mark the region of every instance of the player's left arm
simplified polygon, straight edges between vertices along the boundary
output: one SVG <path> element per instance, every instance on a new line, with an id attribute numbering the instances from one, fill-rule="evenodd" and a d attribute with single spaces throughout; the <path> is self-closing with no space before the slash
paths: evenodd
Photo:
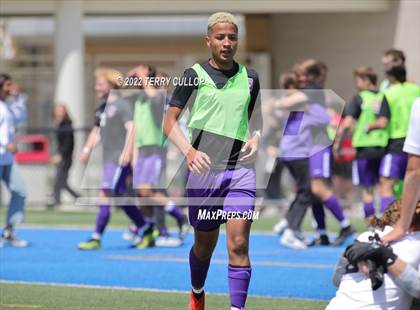
<path id="1" fill-rule="evenodd" d="M 240 160 L 241 163 L 246 164 L 250 164 L 254 163 L 257 157 L 259 145 L 261 140 L 262 130 L 262 116 L 261 107 L 260 90 L 260 86 L 258 76 L 255 71 L 251 70 L 250 73 L 253 83 L 251 91 L 251 99 L 248 112 L 249 118 L 249 128 L 252 135 L 244 145 L 241 151 L 242 153 Z"/>

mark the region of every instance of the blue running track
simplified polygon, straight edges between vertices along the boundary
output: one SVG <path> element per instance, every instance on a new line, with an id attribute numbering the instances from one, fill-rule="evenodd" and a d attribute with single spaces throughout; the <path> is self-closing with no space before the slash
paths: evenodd
<path id="1" fill-rule="evenodd" d="M 69 229 L 25 228 L 20 230 L 19 235 L 31 242 L 31 246 L 23 249 L 6 247 L 0 249 L 0 280 L 104 286 L 185 291 L 190 289 L 188 254 L 193 241 L 191 234 L 186 237 L 184 245 L 178 248 L 151 248 L 143 250 L 131 249 L 128 242 L 121 239 L 122 230 L 108 230 L 103 239 L 101 250 L 88 252 L 79 251 L 76 247 L 77 243 L 86 240 L 90 235 L 90 231 L 81 229 Z M 334 265 L 345 247 L 315 247 L 304 250 L 291 250 L 280 245 L 276 236 L 254 233 L 251 238 L 251 257 L 253 268 L 252 280 L 249 294 L 261 296 L 329 300 L 336 293 L 331 281 Z M 221 234 L 213 257 L 206 284 L 206 291 L 214 293 L 227 293 L 227 259 L 225 235 Z"/>

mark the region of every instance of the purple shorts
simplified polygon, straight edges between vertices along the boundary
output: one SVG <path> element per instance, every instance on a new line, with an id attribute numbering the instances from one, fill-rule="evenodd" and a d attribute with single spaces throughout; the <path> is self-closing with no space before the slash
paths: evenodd
<path id="1" fill-rule="evenodd" d="M 197 175 L 189 173 L 186 187 L 189 204 L 189 219 L 192 226 L 196 229 L 202 231 L 208 231 L 216 229 L 227 220 L 220 214 L 226 215 L 227 213 L 243 215 L 253 211 L 255 206 L 256 188 L 256 174 L 254 168 L 241 168 L 237 169 L 229 169 L 221 171 L 217 171 L 211 170 L 202 175 Z"/>
<path id="2" fill-rule="evenodd" d="M 126 185 L 127 177 L 131 174 L 131 170 L 130 166 L 122 167 L 115 163 L 109 162 L 104 164 L 101 186 L 102 190 L 108 191 L 112 191 L 117 194 L 124 193 L 127 189 L 127 183 Z"/>
<path id="3" fill-rule="evenodd" d="M 387 153 L 382 159 L 380 166 L 380 176 L 389 178 L 394 179 L 404 179 L 408 158 L 407 154 L 397 154 Z"/>
<path id="4" fill-rule="evenodd" d="M 363 158 L 359 158 L 353 161 L 352 166 L 352 175 L 353 185 L 358 186 L 356 185 L 369 186 L 373 186 L 377 184 L 379 180 L 379 169 L 382 157 L 367 159 Z"/>
<path id="5" fill-rule="evenodd" d="M 133 183 L 136 188 L 142 185 L 149 185 L 156 186 L 160 184 L 161 180 L 162 173 L 164 166 L 164 157 L 160 154 L 147 155 L 149 156 L 141 155 L 138 156 L 136 164 L 134 168 L 133 177 Z"/>
<path id="6" fill-rule="evenodd" d="M 327 147 L 310 156 L 309 161 L 309 167 L 310 175 L 311 179 L 318 178 L 322 178 L 327 179 L 331 177 L 331 168 L 332 164 L 331 157 L 332 153 L 330 147 Z"/>

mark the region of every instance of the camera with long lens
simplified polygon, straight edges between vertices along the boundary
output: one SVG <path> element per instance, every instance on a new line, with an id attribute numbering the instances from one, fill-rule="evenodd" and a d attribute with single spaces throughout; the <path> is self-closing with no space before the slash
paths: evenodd
<path id="1" fill-rule="evenodd" d="M 381 287 L 384 281 L 384 276 L 385 270 L 383 266 L 378 266 L 375 262 L 371 260 L 367 260 L 367 262 L 369 273 L 369 277 L 371 281 L 371 284 L 372 290 L 376 290 Z M 379 236 L 376 232 L 373 236 L 369 236 L 369 241 L 372 243 L 378 244 L 382 244 L 382 243 Z"/>

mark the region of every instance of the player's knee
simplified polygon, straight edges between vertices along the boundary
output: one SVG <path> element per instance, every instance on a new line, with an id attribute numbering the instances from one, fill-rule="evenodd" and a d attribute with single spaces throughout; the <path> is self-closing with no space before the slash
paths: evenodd
<path id="1" fill-rule="evenodd" d="M 212 245 L 206 244 L 208 245 L 204 245 L 194 244 L 194 252 L 198 259 L 202 260 L 206 260 L 212 257 L 213 248 Z"/>
<path id="2" fill-rule="evenodd" d="M 246 255 L 248 252 L 248 243 L 247 239 L 242 236 L 235 236 L 237 237 L 233 237 L 229 243 L 229 251 L 230 255 L 241 256 Z"/>
<path id="3" fill-rule="evenodd" d="M 392 193 L 393 191 L 393 180 L 390 180 L 392 179 L 382 177 L 379 182 L 380 186 L 380 191 L 382 195 Z"/>
<path id="4" fill-rule="evenodd" d="M 297 200 L 299 204 L 305 205 L 309 205 L 312 201 L 312 194 L 310 190 L 308 190 L 300 193 L 298 193 Z"/>
<path id="5" fill-rule="evenodd" d="M 313 185 L 311 188 L 312 193 L 317 197 L 320 199 L 322 199 L 322 198 L 325 194 L 325 189 L 321 186 L 317 184 L 318 185 Z"/>

